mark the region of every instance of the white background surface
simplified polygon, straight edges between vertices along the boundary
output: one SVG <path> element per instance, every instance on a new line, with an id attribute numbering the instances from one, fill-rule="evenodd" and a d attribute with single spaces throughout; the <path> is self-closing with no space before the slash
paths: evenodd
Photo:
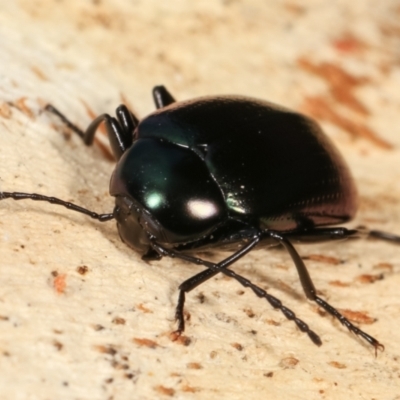
<path id="1" fill-rule="evenodd" d="M 187 324 L 188 345 L 171 341 L 169 334 L 176 328 L 173 319 L 178 284 L 200 270 L 195 266 L 168 259 L 147 264 L 120 242 L 114 223 L 101 224 L 56 206 L 7 200 L 0 203 L 0 399 L 151 399 L 155 398 L 228 399 L 290 398 L 295 399 L 399 399 L 400 315 L 400 247 L 374 241 L 299 247 L 301 254 L 334 257 L 342 261 L 339 265 L 307 259 L 306 263 L 320 293 L 339 309 L 365 313 L 372 323 L 359 325 L 382 342 L 387 349 L 375 359 L 373 349 L 358 340 L 328 316 L 320 317 L 317 307 L 305 300 L 296 273 L 287 255 L 279 251 L 255 251 L 236 265 L 236 270 L 278 297 L 321 336 L 324 345 L 319 349 L 278 312 L 233 281 L 219 276 L 189 294 L 186 308 L 192 317 Z M 0 190 L 38 192 L 66 199 L 100 212 L 111 212 L 114 203 L 108 195 L 108 181 L 114 166 L 97 147 L 86 149 L 76 137 L 66 140 L 58 121 L 40 112 L 42 104 L 51 102 L 84 128 L 91 120 L 84 103 L 96 113 L 113 112 L 123 94 L 140 117 L 154 110 L 150 95 L 152 86 L 164 83 L 178 100 L 211 94 L 231 93 L 259 97 L 319 116 L 324 128 L 345 155 L 357 181 L 361 197 L 360 211 L 352 226 L 363 225 L 400 233 L 400 7 L 398 1 L 308 1 L 306 6 L 296 1 L 177 1 L 21 1 L 2 3 L 0 15 Z M 354 136 L 370 132 L 393 146 L 387 150 L 378 139 L 364 139 Z M 368 283 L 368 277 L 381 274 L 383 279 Z M 88 266 L 86 275 L 78 274 L 77 267 Z"/>

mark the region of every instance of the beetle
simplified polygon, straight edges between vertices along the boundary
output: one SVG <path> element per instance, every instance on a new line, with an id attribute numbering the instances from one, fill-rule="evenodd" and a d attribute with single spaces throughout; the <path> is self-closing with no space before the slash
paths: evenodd
<path id="1" fill-rule="evenodd" d="M 185 329 L 184 310 L 185 294 L 219 273 L 233 278 L 278 309 L 317 345 L 322 345 L 321 338 L 278 299 L 229 268 L 238 260 L 254 249 L 280 245 L 288 252 L 296 267 L 305 295 L 338 320 L 349 330 L 380 350 L 385 348 L 379 341 L 353 324 L 336 309 L 318 295 L 304 262 L 292 243 L 313 243 L 363 237 L 374 237 L 400 244 L 400 236 L 364 228 L 352 229 L 336 226 L 351 220 L 357 211 L 357 190 L 349 169 L 341 155 L 316 122 L 305 116 L 268 102 L 252 98 L 235 96 L 212 96 L 177 102 L 164 86 L 156 86 L 152 92 L 157 110 L 140 121 L 124 104 L 116 108 L 116 118 L 104 113 L 94 119 L 85 131 L 81 130 L 50 104 L 44 109 L 56 115 L 88 145 L 92 144 L 99 125 L 104 123 L 112 151 L 117 163 L 110 182 L 110 194 L 116 198 L 113 213 L 100 214 L 61 199 L 34 193 L 0 192 L 0 200 L 8 198 L 16 200 L 29 199 L 57 204 L 103 222 L 115 219 L 120 237 L 124 243 L 142 255 L 143 260 L 157 260 L 163 257 L 175 257 L 207 268 L 185 281 L 179 287 L 179 294 L 175 315 L 178 325 L 176 334 L 180 335 Z M 197 257 L 192 254 L 205 249 L 231 251 L 230 255 L 217 264 Z"/>

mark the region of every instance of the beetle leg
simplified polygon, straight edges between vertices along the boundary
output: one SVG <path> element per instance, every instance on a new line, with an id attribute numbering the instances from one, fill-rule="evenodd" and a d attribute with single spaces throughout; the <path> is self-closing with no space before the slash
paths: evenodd
<path id="1" fill-rule="evenodd" d="M 179 285 L 179 293 L 178 300 L 175 311 L 175 318 L 178 322 L 178 332 L 183 332 L 185 327 L 184 326 L 184 317 L 183 319 L 184 312 L 185 294 L 191 291 L 198 286 L 208 280 L 220 272 L 210 269 L 206 269 L 186 280 Z M 226 269 L 229 266 L 225 266 Z"/>
<path id="2" fill-rule="evenodd" d="M 400 244 L 400 236 L 390 233 L 376 230 L 372 230 L 368 232 L 369 237 L 376 238 L 378 239 L 396 243 L 399 244 Z"/>
<path id="3" fill-rule="evenodd" d="M 104 122 L 111 148 L 116 159 L 118 160 L 121 156 L 132 143 L 133 139 L 133 132 L 138 123 L 137 118 L 123 105 L 119 106 L 116 111 L 117 119 L 107 114 L 101 114 L 93 120 L 85 131 L 83 131 L 62 114 L 61 112 L 52 105 L 49 104 L 45 106 L 45 110 L 54 114 L 61 119 L 64 124 L 78 135 L 82 139 L 85 144 L 89 146 L 93 143 L 95 134 L 100 124 Z"/>
<path id="4" fill-rule="evenodd" d="M 178 327 L 177 332 L 180 333 L 184 331 L 184 312 L 185 294 L 191 291 L 201 284 L 214 276 L 220 272 L 219 270 L 211 269 L 206 269 L 188 279 L 182 283 L 179 287 L 180 292 L 179 293 L 178 300 L 175 312 L 175 318 L 178 322 Z M 259 237 L 257 236 L 254 240 L 240 250 L 229 257 L 225 259 L 221 262 L 217 264 L 219 268 L 227 268 L 240 258 L 242 257 L 255 247 L 259 242 Z"/>
<path id="5" fill-rule="evenodd" d="M 348 328 L 348 330 L 361 337 L 369 343 L 375 348 L 375 353 L 378 349 L 383 351 L 384 346 L 376 339 L 354 325 L 336 309 L 316 294 L 316 290 L 306 267 L 303 261 L 298 253 L 289 240 L 279 233 L 271 231 L 266 231 L 265 234 L 274 238 L 283 245 L 291 257 L 297 269 L 300 280 L 305 294 L 307 298 L 315 302 L 330 314 L 340 321 L 340 323 Z"/>
<path id="6" fill-rule="evenodd" d="M 272 307 L 280 310 L 288 320 L 293 320 L 301 331 L 307 333 L 313 343 L 319 346 L 322 344 L 321 340 L 317 334 L 309 328 L 307 324 L 296 316 L 294 312 L 283 305 L 281 301 L 275 297 L 269 294 L 264 290 L 254 284 L 249 280 L 231 270 L 227 269 L 227 266 L 230 265 L 246 254 L 259 242 L 261 235 L 258 235 L 252 242 L 220 263 L 216 264 L 203 260 L 199 258 L 180 253 L 174 250 L 164 248 L 155 243 L 150 244 L 155 250 L 164 256 L 168 256 L 178 258 L 199 265 L 203 265 L 212 270 L 218 272 L 220 272 L 238 281 L 242 286 L 250 288 L 258 297 L 266 299 Z M 177 333 L 180 334 L 183 330 L 179 330 L 180 327 L 184 329 L 183 315 L 180 315 L 179 325 Z M 185 292 L 181 290 L 180 300 L 184 302 Z"/>
<path id="7" fill-rule="evenodd" d="M 220 272 L 219 270 L 213 269 L 206 269 L 183 282 L 179 287 L 180 292 L 179 293 L 178 300 L 175 312 L 175 318 L 178 322 L 178 328 L 176 332 L 179 334 L 183 332 L 185 328 L 184 313 L 185 293 L 189 292 L 197 287 Z M 257 245 L 259 241 L 258 235 L 253 241 L 234 254 L 218 264 L 218 268 L 227 268 L 241 257 L 246 254 Z M 167 250 L 159 248 L 155 249 L 153 247 L 153 251 L 162 256 L 168 256 L 175 257 Z M 177 254 L 176 257 L 180 258 Z"/>
<path id="8" fill-rule="evenodd" d="M 174 98 L 164 86 L 160 85 L 153 88 L 153 98 L 157 109 L 159 109 L 167 106 L 177 101 Z"/>
<path id="9" fill-rule="evenodd" d="M 357 238 L 366 237 L 368 234 L 368 232 L 362 229 L 349 229 L 342 227 L 335 227 L 333 228 L 321 228 L 309 229 L 301 232 L 286 233 L 284 238 L 290 239 L 291 242 L 306 243 L 319 243 L 329 241 L 340 240 L 344 240 L 350 238 Z"/>
<path id="10" fill-rule="evenodd" d="M 128 109 L 126 105 L 122 104 L 116 108 L 116 115 L 120 125 L 125 134 L 126 135 L 130 135 L 130 139 L 134 136 L 132 134 L 134 130 L 135 130 L 139 123 L 139 121 L 135 115 Z"/>
<path id="11" fill-rule="evenodd" d="M 320 228 L 310 229 L 306 231 L 289 233 L 285 234 L 286 238 L 290 239 L 291 242 L 295 241 L 301 243 L 318 243 L 327 241 L 340 240 L 356 238 L 374 238 L 398 244 L 400 244 L 400 236 L 395 234 L 377 230 L 369 230 L 362 226 L 355 229 L 348 229 L 343 227 L 325 228 Z"/>
<path id="12" fill-rule="evenodd" d="M 56 108 L 52 105 L 51 104 L 47 104 L 44 108 L 44 110 L 49 112 L 55 115 L 70 129 L 83 139 L 84 135 L 84 133 L 78 126 L 74 124 L 63 114 Z"/>

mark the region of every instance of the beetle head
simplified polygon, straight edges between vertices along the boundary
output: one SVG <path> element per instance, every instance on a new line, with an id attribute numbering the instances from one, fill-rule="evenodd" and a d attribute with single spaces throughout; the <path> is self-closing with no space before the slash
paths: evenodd
<path id="1" fill-rule="evenodd" d="M 227 211 L 221 190 L 211 176 L 203 160 L 194 152 L 188 148 L 157 139 L 138 139 L 123 155 L 117 165 L 110 182 L 110 194 L 116 197 L 115 216 L 117 220 L 120 236 L 125 243 L 139 251 L 147 251 L 151 237 L 157 242 L 169 247 L 197 240 L 208 235 L 221 223 L 225 220 Z"/>

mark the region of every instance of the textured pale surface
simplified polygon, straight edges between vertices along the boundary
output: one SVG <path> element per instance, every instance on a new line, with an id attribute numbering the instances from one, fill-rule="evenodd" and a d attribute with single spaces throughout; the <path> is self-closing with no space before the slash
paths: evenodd
<path id="1" fill-rule="evenodd" d="M 305 300 L 292 264 L 283 252 L 253 252 L 234 268 L 281 299 L 320 334 L 324 344 L 319 349 L 279 313 L 234 282 L 219 276 L 188 295 L 187 308 L 191 315 L 186 334 L 192 340 L 188 346 L 171 341 L 169 335 L 174 329 L 173 313 L 179 283 L 198 271 L 196 267 L 168 259 L 148 265 L 120 242 L 113 222 L 101 224 L 53 205 L 0 201 L 0 399 L 149 399 L 167 397 L 187 399 L 306 399 L 399 399 L 400 315 L 400 247 L 373 241 L 300 247 L 301 254 L 336 257 L 342 264 L 311 260 L 306 262 L 320 292 L 336 307 L 365 313 L 373 320 L 361 327 L 385 344 L 386 350 L 375 359 L 373 349 L 361 343 L 329 317 L 323 317 Z M 0 17 L 0 190 L 36 192 L 61 197 L 104 213 L 113 209 L 106 190 L 113 166 L 97 147 L 86 149 L 76 137 L 66 140 L 52 118 L 40 113 L 40 105 L 50 101 L 83 127 L 91 120 L 83 102 L 97 113 L 113 111 L 123 94 L 140 117 L 154 109 L 149 92 L 155 84 L 165 84 L 178 99 L 221 93 L 256 96 L 320 116 L 325 129 L 346 156 L 360 188 L 361 208 L 355 225 L 362 224 L 400 233 L 400 7 L 397 0 L 378 2 L 371 0 L 341 1 L 322 0 L 300 1 L 112 1 L 2 1 Z M 389 151 L 383 141 L 352 138 L 349 132 L 374 133 L 394 146 Z M 381 274 L 383 279 L 368 284 L 369 277 Z M 76 269 L 86 265 L 89 271 L 83 276 Z"/>

